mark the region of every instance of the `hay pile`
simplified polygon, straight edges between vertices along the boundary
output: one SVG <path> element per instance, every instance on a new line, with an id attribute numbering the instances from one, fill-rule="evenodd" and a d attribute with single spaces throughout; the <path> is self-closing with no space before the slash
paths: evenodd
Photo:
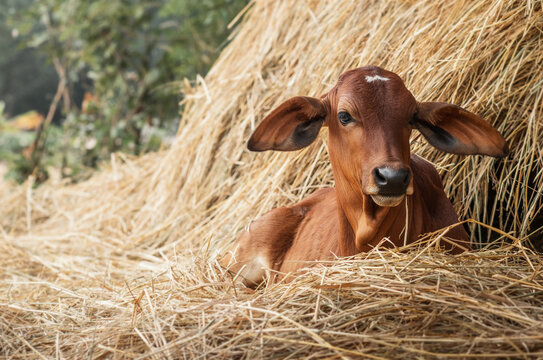
<path id="1" fill-rule="evenodd" d="M 489 1 L 273 1 L 259 0 L 251 4 L 233 39 L 206 78 L 193 87 L 187 84 L 187 104 L 176 142 L 169 150 L 135 159 L 116 154 L 108 167 L 82 184 L 51 183 L 34 190 L 31 178 L 24 186 L 0 189 L 0 351 L 6 358 L 245 357 L 337 357 L 408 358 L 454 356 L 465 357 L 515 357 L 543 355 L 543 260 L 525 247 L 529 235 L 537 243 L 535 232 L 542 205 L 543 133 L 540 126 L 543 107 L 543 13 L 541 1 Z M 288 97 L 301 94 L 316 96 L 330 88 L 345 69 L 368 64 L 378 65 L 400 74 L 419 101 L 437 100 L 453 102 L 486 117 L 505 135 L 513 150 L 509 159 L 501 162 L 484 157 L 459 157 L 439 154 L 417 137 L 412 140 L 417 153 L 433 161 L 444 175 L 446 186 L 463 218 L 473 217 L 503 230 L 490 232 L 472 221 L 473 242 L 484 242 L 490 233 L 513 244 L 454 257 L 435 253 L 432 244 L 440 235 L 435 233 L 422 248 L 408 253 L 382 249 L 350 259 L 316 266 L 290 283 L 271 285 L 255 292 L 244 288 L 216 265 L 215 256 L 225 249 L 250 220 L 275 206 L 295 202 L 317 188 L 333 184 L 324 134 L 310 147 L 297 153 L 248 154 L 244 143 L 257 122 L 270 110 Z"/>

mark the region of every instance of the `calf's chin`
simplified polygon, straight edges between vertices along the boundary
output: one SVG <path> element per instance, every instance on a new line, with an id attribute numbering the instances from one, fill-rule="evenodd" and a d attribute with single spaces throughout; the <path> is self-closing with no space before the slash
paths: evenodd
<path id="1" fill-rule="evenodd" d="M 397 206 L 402 203 L 405 197 L 405 194 L 401 194 L 403 195 L 395 196 L 375 195 L 371 195 L 372 200 L 378 205 L 384 207 L 393 207 Z"/>

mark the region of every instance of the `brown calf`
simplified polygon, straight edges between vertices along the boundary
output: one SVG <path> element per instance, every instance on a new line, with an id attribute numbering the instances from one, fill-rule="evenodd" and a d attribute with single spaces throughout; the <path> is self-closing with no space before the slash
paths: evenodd
<path id="1" fill-rule="evenodd" d="M 222 261 L 230 270 L 240 273 L 247 285 L 254 286 L 264 280 L 267 268 L 287 274 L 307 265 L 307 261 L 320 260 L 335 256 L 348 256 L 369 250 L 387 236 L 395 246 L 413 242 L 422 234 L 436 230 L 458 222 L 458 217 L 444 191 L 440 176 L 432 165 L 419 157 L 410 153 L 409 138 L 414 127 L 437 149 L 453 154 L 483 154 L 501 158 L 508 153 L 506 142 L 499 132 L 478 116 L 452 104 L 432 102 L 417 102 L 398 75 L 377 67 L 369 66 L 348 71 L 341 75 L 335 87 L 320 98 L 292 97 L 270 113 L 257 128 L 249 140 L 248 148 L 253 151 L 277 150 L 292 151 L 308 146 L 315 140 L 322 126 L 329 126 L 329 153 L 335 181 L 335 188 L 321 189 L 296 205 L 274 209 L 252 223 L 247 231 L 241 234 L 233 249 Z M 444 246 L 455 254 L 469 248 L 468 236 L 462 226 L 455 226 L 446 235 L 456 241 Z"/>

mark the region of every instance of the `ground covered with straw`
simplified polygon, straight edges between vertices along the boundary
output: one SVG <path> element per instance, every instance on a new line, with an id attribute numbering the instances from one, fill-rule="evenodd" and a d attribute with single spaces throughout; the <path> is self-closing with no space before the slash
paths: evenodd
<path id="1" fill-rule="evenodd" d="M 31 178 L 22 187 L 0 183 L 0 358 L 438 358 L 446 357 L 527 358 L 543 357 L 543 259 L 534 250 L 541 241 L 543 150 L 542 112 L 543 104 L 543 13 L 541 1 L 316 1 L 256 1 L 252 3 L 241 16 L 232 39 L 208 75 L 186 85 L 186 105 L 176 142 L 168 150 L 134 159 L 116 153 L 102 170 L 83 183 L 50 182 L 35 188 Z M 333 185 L 324 132 L 314 145 L 300 152 L 251 154 L 244 147 L 248 136 L 267 111 L 293 95 L 317 96 L 331 87 L 344 70 L 371 63 L 398 73 L 419 101 L 451 101 L 484 117 L 502 132 L 512 147 L 508 160 L 438 154 L 416 135 L 412 140 L 413 150 L 434 163 L 444 177 L 445 186 L 463 219 L 477 219 L 468 223 L 477 252 L 455 256 L 445 255 L 435 249 L 444 233 L 431 234 L 425 242 L 406 251 L 379 249 L 353 258 L 316 264 L 288 283 L 268 284 L 257 290 L 247 289 L 217 265 L 217 256 L 224 252 L 250 220 L 275 206 L 293 203 L 320 187 Z"/>

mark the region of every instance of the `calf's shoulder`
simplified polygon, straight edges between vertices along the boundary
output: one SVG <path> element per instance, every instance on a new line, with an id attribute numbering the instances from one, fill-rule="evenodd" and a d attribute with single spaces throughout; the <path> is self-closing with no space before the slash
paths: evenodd
<path id="1" fill-rule="evenodd" d="M 421 225 L 420 234 L 426 233 L 438 230 L 459 222 L 458 216 L 450 200 L 444 190 L 443 183 L 439 174 L 433 164 L 416 155 L 412 155 L 411 160 L 411 166 L 413 171 L 415 190 L 413 196 L 415 197 L 414 206 L 415 207 L 413 216 L 418 217 L 418 221 Z M 467 233 L 462 225 L 458 225 L 449 230 L 446 236 L 459 241 L 467 249 L 469 249 L 468 237 Z"/>

